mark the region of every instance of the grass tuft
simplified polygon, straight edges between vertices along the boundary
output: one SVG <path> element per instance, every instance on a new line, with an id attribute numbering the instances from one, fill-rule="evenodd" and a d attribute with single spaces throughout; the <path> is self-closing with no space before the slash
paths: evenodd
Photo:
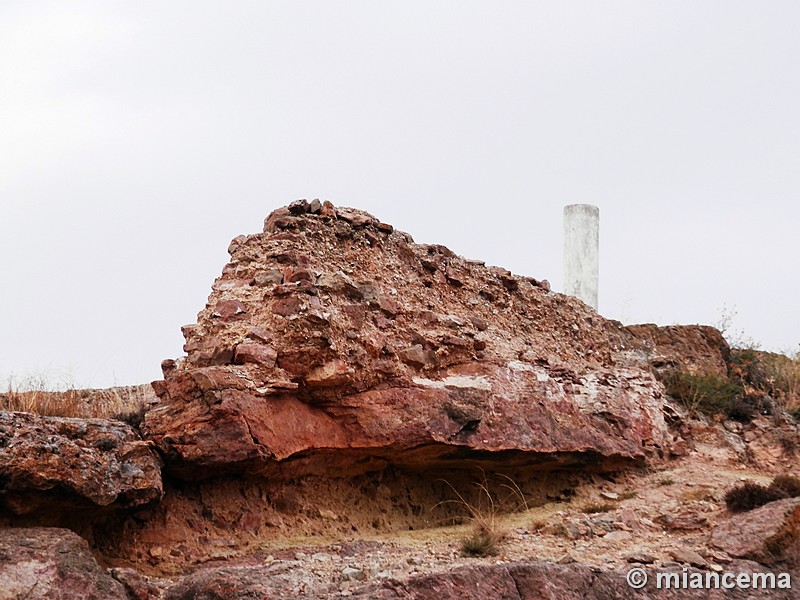
<path id="1" fill-rule="evenodd" d="M 498 522 L 497 495 L 492 493 L 485 472 L 481 469 L 481 481 L 474 483 L 478 491 L 476 500 L 472 502 L 468 500 L 448 481 L 442 480 L 454 493 L 458 499 L 444 501 L 436 505 L 454 503 L 465 508 L 473 525 L 471 532 L 461 541 L 461 556 L 470 557 L 493 556 L 498 553 L 500 544 L 505 537 L 505 532 L 501 530 Z M 519 486 L 509 477 L 503 474 L 496 474 L 505 480 L 499 487 L 509 492 L 504 500 L 508 501 L 511 497 L 516 498 L 521 509 L 527 511 L 528 507 L 526 500 Z"/>
<path id="2" fill-rule="evenodd" d="M 461 555 L 467 557 L 479 557 L 496 556 L 499 552 L 499 545 L 505 535 L 490 527 L 485 523 L 475 523 L 472 533 L 463 539 L 461 545 Z"/>

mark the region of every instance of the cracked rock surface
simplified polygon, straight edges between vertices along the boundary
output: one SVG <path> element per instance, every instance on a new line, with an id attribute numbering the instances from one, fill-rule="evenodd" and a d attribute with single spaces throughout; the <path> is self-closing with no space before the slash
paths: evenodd
<path id="1" fill-rule="evenodd" d="M 161 449 L 172 472 L 190 478 L 234 469 L 259 474 L 354 473 L 390 464 L 456 466 L 465 458 L 485 460 L 501 456 L 507 465 L 594 466 L 641 460 L 664 445 L 662 388 L 649 371 L 642 343 L 617 323 L 605 319 L 576 299 L 549 291 L 547 282 L 514 275 L 504 269 L 459 257 L 443 246 L 414 244 L 410 236 L 362 211 L 300 201 L 269 215 L 262 233 L 235 238 L 229 248 L 231 256 L 195 324 L 184 327 L 186 359 L 164 361 L 164 381 L 154 384 L 162 404 L 147 414 L 145 432 Z"/>

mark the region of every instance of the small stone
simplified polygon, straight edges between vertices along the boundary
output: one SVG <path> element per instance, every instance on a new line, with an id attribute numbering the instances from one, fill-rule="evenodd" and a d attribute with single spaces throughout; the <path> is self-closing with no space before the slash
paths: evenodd
<path id="1" fill-rule="evenodd" d="M 218 318 L 224 321 L 226 321 L 241 317 L 246 313 L 246 308 L 243 303 L 237 300 L 222 300 L 217 303 L 213 312 L 212 313 L 212 318 Z"/>
<path id="2" fill-rule="evenodd" d="M 475 328 L 479 331 L 487 331 L 489 324 L 486 320 L 479 317 L 474 316 L 470 319 Z"/>
<path id="3" fill-rule="evenodd" d="M 319 199 L 314 199 L 309 203 L 308 212 L 312 214 L 319 214 L 322 208 L 322 204 Z"/>
<path id="4" fill-rule="evenodd" d="M 316 282 L 317 276 L 310 271 L 303 269 L 291 272 L 285 279 L 285 283 L 295 283 L 303 281 L 314 283 Z"/>
<path id="5" fill-rule="evenodd" d="M 464 277 L 460 274 L 458 270 L 451 266 L 447 266 L 445 272 L 445 276 L 448 282 L 452 285 L 456 287 L 462 287 L 464 284 Z"/>
<path id="6" fill-rule="evenodd" d="M 244 235 L 239 235 L 232 240 L 227 250 L 230 256 L 234 254 L 234 253 L 242 244 L 248 237 Z"/>
<path id="7" fill-rule="evenodd" d="M 557 564 L 565 565 L 566 564 L 572 564 L 577 562 L 575 558 L 571 555 L 567 553 L 557 561 L 556 560 Z"/>
<path id="8" fill-rule="evenodd" d="M 258 273 L 253 277 L 253 285 L 261 287 L 272 285 L 280 285 L 283 281 L 282 272 L 276 269 L 272 269 L 267 271 Z"/>
<path id="9" fill-rule="evenodd" d="M 236 347 L 234 354 L 234 362 L 237 364 L 244 364 L 251 363 L 271 367 L 275 366 L 277 358 L 277 352 L 273 347 L 252 343 L 243 343 Z"/>
<path id="10" fill-rule="evenodd" d="M 329 201 L 327 200 L 323 202 L 321 210 L 320 209 L 320 214 L 324 216 L 333 217 L 337 214 L 334 205 Z"/>
<path id="11" fill-rule="evenodd" d="M 267 329 L 260 327 L 253 327 L 247 331 L 246 337 L 250 339 L 265 343 L 269 343 L 273 341 L 272 335 Z"/>
<path id="12" fill-rule="evenodd" d="M 432 353 L 425 350 L 421 344 L 417 344 L 397 352 L 398 357 L 405 363 L 417 368 L 422 368 L 433 362 Z"/>
<path id="13" fill-rule="evenodd" d="M 307 554 L 303 552 L 298 552 L 296 553 L 295 554 L 295 560 L 300 561 L 306 560 L 308 558 L 308 554 Z"/>
<path id="14" fill-rule="evenodd" d="M 334 521 L 338 520 L 338 515 L 334 512 L 328 509 L 319 509 L 319 513 L 322 518 Z"/>
<path id="15" fill-rule="evenodd" d="M 695 551 L 687 548 L 677 548 L 669 551 L 670 556 L 679 562 L 691 565 L 699 568 L 703 568 L 707 566 L 707 561 Z"/>
<path id="16" fill-rule="evenodd" d="M 626 561 L 629 563 L 651 564 L 656 561 L 656 558 L 652 555 L 645 552 L 636 552 L 631 554 L 626 557 Z"/>
<path id="17" fill-rule="evenodd" d="M 340 572 L 349 580 L 353 580 L 362 581 L 366 580 L 367 576 L 366 572 L 360 569 L 348 566 L 345 566 Z"/>
<path id="18" fill-rule="evenodd" d="M 600 495 L 603 498 L 610 500 L 617 500 L 619 499 L 619 495 L 617 493 L 609 492 L 601 492 Z"/>
<path id="19" fill-rule="evenodd" d="M 288 206 L 289 212 L 293 215 L 301 215 L 309 212 L 309 204 L 307 200 L 301 199 L 293 202 Z"/>

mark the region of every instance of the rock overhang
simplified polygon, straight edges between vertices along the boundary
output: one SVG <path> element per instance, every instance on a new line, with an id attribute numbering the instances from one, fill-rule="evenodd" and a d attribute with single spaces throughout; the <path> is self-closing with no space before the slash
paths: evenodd
<path id="1" fill-rule="evenodd" d="M 414 244 L 410 236 L 364 212 L 325 203 L 300 201 L 271 213 L 261 234 L 236 237 L 229 247 L 230 257 L 195 325 L 184 327 L 186 358 L 164 363 L 164 381 L 155 385 L 162 404 L 147 415 L 146 430 L 176 471 L 196 475 L 229 468 L 270 472 L 293 464 L 292 471 L 349 471 L 354 461 L 363 464 L 423 464 L 492 456 L 535 464 L 640 461 L 664 445 L 666 437 L 661 407 L 662 389 L 641 357 L 641 342 L 619 324 L 605 319 L 576 299 L 551 292 L 548 283 L 460 257 L 443 246 Z"/>

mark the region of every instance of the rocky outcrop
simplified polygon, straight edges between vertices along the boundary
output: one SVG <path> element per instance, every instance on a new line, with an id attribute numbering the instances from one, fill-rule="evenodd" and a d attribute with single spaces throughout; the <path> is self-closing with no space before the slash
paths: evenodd
<path id="1" fill-rule="evenodd" d="M 129 600 L 122 584 L 115 580 L 100 567 L 93 557 L 85 540 L 69 530 L 54 528 L 0 528 L 0 600 L 24 599 L 29 600 Z"/>
<path id="2" fill-rule="evenodd" d="M 719 377 L 727 377 L 730 357 L 730 347 L 720 332 L 712 326 L 689 325 L 660 326 L 653 324 L 640 324 L 625 327 L 644 345 L 646 358 L 657 372 L 676 370 L 687 372 L 696 375 L 713 375 Z"/>
<path id="3" fill-rule="evenodd" d="M 414 244 L 411 237 L 361 211 L 301 200 L 268 216 L 263 233 L 235 238 L 228 249 L 231 255 L 195 325 L 184 327 L 186 359 L 163 362 L 165 381 L 154 384 L 162 404 L 148 413 L 144 432 L 159 445 L 174 473 L 196 476 L 237 468 L 253 472 L 331 473 L 372 470 L 387 462 L 410 465 L 457 464 L 465 457 L 500 459 L 503 464 L 590 465 L 641 459 L 664 443 L 661 388 L 639 357 L 643 349 L 635 338 L 576 299 L 550 292 L 547 283 L 462 258 L 442 246 Z"/>
<path id="4" fill-rule="evenodd" d="M 500 598 L 512 600 L 605 600 L 609 599 L 632 600 L 648 597 L 677 600 L 738 598 L 742 600 L 756 600 L 760 598 L 794 598 L 792 589 L 694 589 L 657 587 L 654 570 L 650 570 L 648 582 L 642 589 L 634 589 L 628 583 L 625 572 L 604 571 L 580 564 L 559 565 L 541 562 L 515 563 L 514 564 L 467 567 L 444 573 L 413 578 L 403 581 L 388 581 L 380 589 L 368 589 L 355 593 L 352 597 L 357 598 L 383 600 L 482 600 L 486 598 Z M 734 574 L 760 572 L 757 564 L 741 562 L 730 566 Z M 691 568 L 686 574 L 706 579 L 706 572 Z M 676 578 L 684 576 L 682 569 L 658 569 L 664 573 L 673 572 Z"/>
<path id="5" fill-rule="evenodd" d="M 733 557 L 752 560 L 767 565 L 788 565 L 792 567 L 800 567 L 800 498 L 790 498 L 769 503 L 751 511 L 735 515 L 715 528 L 711 536 L 711 544 Z"/>
<path id="6" fill-rule="evenodd" d="M 45 417 L 28 413 L 0 412 L 0 506 L 17 515 L 53 508 L 64 511 L 79 507 L 86 508 L 123 509 L 140 506 L 159 500 L 162 496 L 161 463 L 155 451 L 126 424 L 96 419 Z"/>
<path id="7" fill-rule="evenodd" d="M 561 565 L 543 562 L 513 562 L 502 564 L 479 564 L 431 574 L 400 579 L 388 579 L 381 583 L 363 584 L 347 588 L 344 594 L 340 586 L 333 585 L 324 590 L 306 587 L 302 579 L 278 568 L 261 566 L 200 569 L 168 590 L 166 600 L 188 600 L 199 598 L 214 600 L 303 597 L 320 599 L 347 597 L 368 600 L 481 600 L 490 599 L 525 600 L 591 600 L 657 598 L 672 600 L 740 599 L 745 600 L 796 598 L 796 592 L 786 588 L 786 578 L 772 588 L 725 589 L 722 585 L 722 574 L 695 569 L 669 568 L 647 569 L 648 581 L 642 589 L 634 589 L 628 583 L 625 572 L 609 571 L 578 564 Z M 748 561 L 737 561 L 728 565 L 725 571 L 734 575 L 766 572 L 758 565 Z M 657 571 L 670 576 L 669 587 L 663 583 L 658 587 Z M 721 583 L 713 588 L 714 577 Z M 690 578 L 694 578 L 694 586 L 689 586 Z"/>

